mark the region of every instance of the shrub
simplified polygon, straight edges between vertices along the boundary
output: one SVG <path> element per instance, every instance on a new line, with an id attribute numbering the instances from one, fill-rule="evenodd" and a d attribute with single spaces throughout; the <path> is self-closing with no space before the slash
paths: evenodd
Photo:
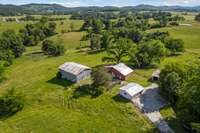
<path id="1" fill-rule="evenodd" d="M 42 50 L 46 55 L 55 56 L 59 56 L 64 54 L 65 53 L 65 49 L 64 45 L 55 43 L 53 41 L 49 40 L 45 40 L 42 45 Z"/>
<path id="2" fill-rule="evenodd" d="M 14 89 L 10 89 L 12 90 L 8 90 L 6 94 L 4 96 L 0 97 L 0 117 L 7 117 L 12 115 L 23 109 L 24 105 L 23 101 L 24 103 L 24 101 L 22 96 L 18 94 L 16 94 Z"/>

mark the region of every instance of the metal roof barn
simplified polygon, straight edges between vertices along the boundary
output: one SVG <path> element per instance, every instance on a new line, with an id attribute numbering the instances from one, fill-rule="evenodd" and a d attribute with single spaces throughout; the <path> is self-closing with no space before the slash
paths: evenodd
<path id="1" fill-rule="evenodd" d="M 134 71 L 123 63 L 119 63 L 119 64 L 113 66 L 114 69 L 118 71 L 125 76 L 126 76 Z"/>
<path id="2" fill-rule="evenodd" d="M 73 82 L 78 82 L 84 79 L 89 76 L 90 76 L 91 72 L 91 68 L 88 67 L 77 63 L 71 62 L 67 62 L 65 63 L 59 67 L 59 71 L 61 72 L 63 80 L 64 79 L 66 79 Z"/>
<path id="3" fill-rule="evenodd" d="M 134 83 L 131 83 L 127 84 L 127 85 L 120 88 L 121 92 L 120 90 L 120 95 L 127 99 L 131 100 L 132 98 L 140 94 L 144 91 L 144 87 L 141 86 L 141 85 Z"/>
<path id="4" fill-rule="evenodd" d="M 110 72 L 111 72 L 113 76 L 121 80 L 126 80 L 129 75 L 133 72 L 133 70 L 123 63 L 118 63 L 120 64 L 107 66 L 105 67 L 108 68 Z"/>
<path id="5" fill-rule="evenodd" d="M 160 72 L 162 72 L 158 69 L 159 70 L 155 70 L 152 75 L 152 81 L 157 81 L 159 78 L 160 76 Z"/>

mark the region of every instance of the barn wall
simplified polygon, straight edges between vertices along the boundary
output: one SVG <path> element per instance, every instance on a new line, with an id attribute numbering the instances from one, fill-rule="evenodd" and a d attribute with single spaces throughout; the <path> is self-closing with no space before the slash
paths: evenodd
<path id="1" fill-rule="evenodd" d="M 127 99 L 131 100 L 133 98 L 123 90 L 121 90 L 120 93 L 120 95 Z"/>
<path id="2" fill-rule="evenodd" d="M 66 72 L 62 70 L 60 70 L 61 74 L 62 74 L 62 78 L 65 79 L 70 80 L 68 81 L 76 82 L 76 76 L 72 74 Z"/>
<path id="3" fill-rule="evenodd" d="M 121 80 L 126 80 L 126 76 L 122 75 L 121 73 L 114 69 L 111 69 L 112 74 L 116 77 Z"/>
<path id="4" fill-rule="evenodd" d="M 82 72 L 76 77 L 76 81 L 78 82 L 90 76 L 91 72 L 91 70 L 86 70 Z"/>

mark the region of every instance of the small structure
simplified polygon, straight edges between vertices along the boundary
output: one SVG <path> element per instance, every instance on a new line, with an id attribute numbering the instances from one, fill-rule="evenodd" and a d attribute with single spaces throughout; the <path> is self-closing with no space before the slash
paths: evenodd
<path id="1" fill-rule="evenodd" d="M 115 77 L 121 80 L 126 80 L 128 77 L 133 71 L 133 70 L 123 63 L 118 63 L 120 64 L 107 66 L 105 67 L 112 73 L 113 77 Z"/>
<path id="2" fill-rule="evenodd" d="M 89 77 L 91 73 L 91 68 L 88 67 L 83 65 L 72 62 L 67 62 L 65 63 L 59 67 L 59 70 L 61 74 L 63 79 L 66 79 L 73 82 L 78 82 L 86 78 L 87 77 Z"/>
<path id="3" fill-rule="evenodd" d="M 140 95 L 144 90 L 144 89 L 141 85 L 134 83 L 131 83 L 127 84 L 127 85 L 120 88 L 121 92 L 120 90 L 120 95 L 125 98 L 129 100 L 133 99 L 134 97 Z"/>
<path id="4" fill-rule="evenodd" d="M 160 78 L 159 77 L 161 71 L 159 70 L 157 70 L 153 72 L 152 77 L 151 76 L 152 81 L 156 81 Z"/>

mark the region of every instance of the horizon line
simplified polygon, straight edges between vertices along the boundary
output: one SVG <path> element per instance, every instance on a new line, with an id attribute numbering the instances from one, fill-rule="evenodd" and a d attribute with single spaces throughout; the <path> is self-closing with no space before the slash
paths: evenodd
<path id="1" fill-rule="evenodd" d="M 162 7 L 160 6 L 173 7 L 192 7 L 190 8 L 195 7 L 199 7 L 200 5 L 193 5 L 189 6 L 179 5 L 178 4 L 174 5 L 166 5 L 162 4 L 158 5 L 150 4 L 141 4 L 133 5 L 127 6 L 129 5 L 125 6 L 114 6 L 110 5 L 100 6 L 93 5 L 83 6 L 73 6 L 75 7 L 71 6 L 73 7 L 67 6 L 65 6 L 60 3 L 48 3 L 38 2 L 36 3 L 31 3 L 17 4 L 10 4 L 12 3 L 8 4 L 10 3 L 6 4 L 0 3 L 0 5 L 7 5 L 20 6 L 33 4 L 44 5 L 59 5 L 65 7 L 71 8 L 84 7 L 115 7 L 119 8 L 128 7 L 135 7 L 143 5 L 147 6 Z"/>

